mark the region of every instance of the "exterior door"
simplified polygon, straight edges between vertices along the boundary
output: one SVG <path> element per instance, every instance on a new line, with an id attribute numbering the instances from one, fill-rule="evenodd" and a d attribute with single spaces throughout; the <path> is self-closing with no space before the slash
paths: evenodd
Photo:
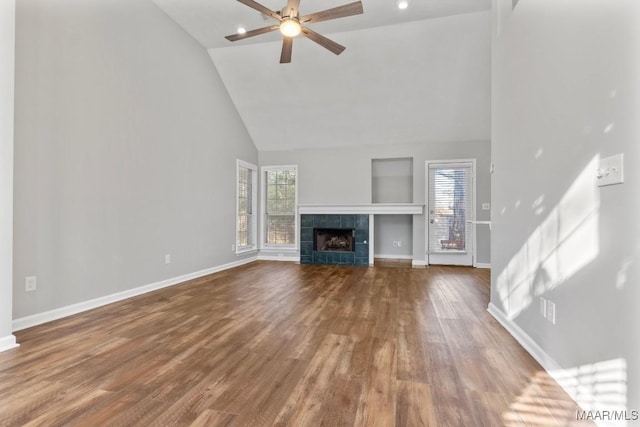
<path id="1" fill-rule="evenodd" d="M 474 161 L 470 160 L 446 162 L 426 162 L 427 190 L 427 226 L 427 264 L 460 265 L 473 266 L 473 238 L 474 202 Z"/>

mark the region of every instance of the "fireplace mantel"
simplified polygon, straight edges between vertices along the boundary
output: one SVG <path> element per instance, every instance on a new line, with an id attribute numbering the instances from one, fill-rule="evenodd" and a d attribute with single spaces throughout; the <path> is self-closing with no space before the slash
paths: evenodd
<path id="1" fill-rule="evenodd" d="M 299 214 L 365 214 L 369 215 L 390 214 L 403 214 L 422 215 L 424 211 L 424 205 L 418 204 L 406 204 L 402 203 L 396 204 L 387 204 L 379 203 L 377 204 L 356 204 L 352 205 L 340 204 L 302 204 L 298 205 Z"/>

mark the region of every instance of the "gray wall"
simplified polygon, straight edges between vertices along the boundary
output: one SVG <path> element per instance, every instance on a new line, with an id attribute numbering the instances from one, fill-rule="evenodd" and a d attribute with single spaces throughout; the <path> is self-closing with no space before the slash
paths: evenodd
<path id="1" fill-rule="evenodd" d="M 413 215 L 374 215 L 374 256 L 379 256 L 391 258 L 399 258 L 412 257 L 413 253 L 413 236 L 412 232 L 413 222 Z M 392 246 L 394 241 L 400 241 L 402 246 L 398 247 Z"/>
<path id="2" fill-rule="evenodd" d="M 477 198 L 476 215 L 478 220 L 489 220 L 489 213 L 480 209 L 482 202 L 489 202 L 491 197 L 489 169 L 490 165 L 490 141 L 474 141 L 470 142 L 445 142 L 385 145 L 356 148 L 279 151 L 262 151 L 259 155 L 261 165 L 298 164 L 299 188 L 299 204 L 370 204 L 372 199 L 371 166 L 371 159 L 413 157 L 413 199 L 416 204 L 425 204 L 425 160 L 433 160 L 477 158 Z M 425 260 L 425 224 L 423 215 L 414 215 L 413 224 L 413 252 L 414 260 L 421 261 Z M 484 227 L 478 227 L 478 263 L 490 263 L 489 238 L 489 231 Z"/>
<path id="3" fill-rule="evenodd" d="M 0 1 L 0 350 L 15 340 L 11 337 L 12 327 L 12 258 L 13 174 L 14 85 L 14 52 L 15 34 L 14 30 L 15 18 L 15 0 Z"/>
<path id="4" fill-rule="evenodd" d="M 257 164 L 257 153 L 206 51 L 148 0 L 22 0 L 17 4 L 16 39 L 14 316 L 18 318 L 239 260 L 230 248 L 235 241 L 235 177 L 236 157 Z M 24 277 L 30 274 L 38 277 L 38 291 L 24 293 Z M 165 266 L 164 254 L 171 254 L 172 262 Z"/>
<path id="5" fill-rule="evenodd" d="M 492 181 L 493 213 L 491 302 L 563 368 L 582 368 L 565 373 L 587 390 L 595 390 L 595 409 L 608 409 L 604 401 L 627 400 L 628 409 L 640 410 L 640 316 L 639 303 L 640 229 L 640 173 L 636 168 L 640 154 L 640 80 L 640 2 L 627 0 L 601 1 L 548 0 L 520 1 L 515 11 L 511 12 L 511 0 L 494 0 L 493 119 L 492 153 L 495 170 Z M 597 159 L 622 152 L 625 156 L 625 184 L 607 187 L 596 187 Z M 556 304 L 556 325 L 551 324 L 539 314 L 540 296 Z M 580 403 L 588 405 L 589 396 L 583 395 Z M 621 397 L 614 392 L 616 386 L 623 392 Z"/>

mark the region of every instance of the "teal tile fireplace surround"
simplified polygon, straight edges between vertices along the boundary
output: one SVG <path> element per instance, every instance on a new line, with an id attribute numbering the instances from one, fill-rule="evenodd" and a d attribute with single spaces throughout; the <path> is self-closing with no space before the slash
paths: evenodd
<path id="1" fill-rule="evenodd" d="M 369 215 L 363 214 L 302 214 L 300 224 L 300 264 L 347 265 L 369 266 Z M 323 251 L 314 250 L 314 238 L 316 229 L 353 230 L 354 240 L 354 246 L 351 251 L 333 251 L 329 250 Z"/>

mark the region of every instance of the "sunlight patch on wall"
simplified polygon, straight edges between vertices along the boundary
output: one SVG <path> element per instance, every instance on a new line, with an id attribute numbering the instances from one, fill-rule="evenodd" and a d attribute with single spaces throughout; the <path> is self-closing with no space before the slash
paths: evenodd
<path id="1" fill-rule="evenodd" d="M 607 418 L 600 420 L 600 426 L 623 426 L 627 425 L 625 418 L 630 418 L 634 415 L 627 407 L 627 363 L 625 359 L 614 359 L 610 360 L 566 369 L 549 372 L 555 379 L 580 406 L 583 410 L 602 417 L 606 413 Z M 619 419 L 605 419 L 615 417 Z"/>
<path id="2" fill-rule="evenodd" d="M 534 376 L 516 399 L 510 404 L 509 409 L 502 416 L 504 427 L 517 427 L 525 425 L 533 427 L 553 427 L 561 425 L 567 425 L 567 420 L 576 420 L 576 406 L 566 396 L 564 392 L 548 373 L 541 371 Z M 581 425 L 573 422 L 571 425 Z"/>
<path id="3" fill-rule="evenodd" d="M 595 156 L 583 170 L 558 203 L 529 237 L 522 247 L 516 252 L 506 267 L 499 275 L 496 281 L 496 289 L 508 318 L 512 319 L 533 303 L 534 298 L 560 285 L 597 257 L 599 253 L 599 213 L 600 201 L 595 172 L 599 161 L 599 156 Z M 542 203 L 545 198 L 541 194 L 532 207 L 534 214 L 540 215 L 544 209 Z"/>
<path id="4" fill-rule="evenodd" d="M 534 427 L 548 427 L 562 425 L 577 425 L 593 426 L 588 416 L 599 417 L 599 425 L 620 427 L 627 424 L 621 418 L 633 417 L 633 413 L 627 409 L 627 367 L 625 359 L 616 359 L 567 369 L 553 371 L 549 373 L 542 371 L 536 373 L 503 415 L 503 422 L 506 427 L 515 427 L 525 424 Z M 579 404 L 579 409 L 567 398 L 565 392 Z M 603 418 L 618 418 L 617 422 Z"/>

